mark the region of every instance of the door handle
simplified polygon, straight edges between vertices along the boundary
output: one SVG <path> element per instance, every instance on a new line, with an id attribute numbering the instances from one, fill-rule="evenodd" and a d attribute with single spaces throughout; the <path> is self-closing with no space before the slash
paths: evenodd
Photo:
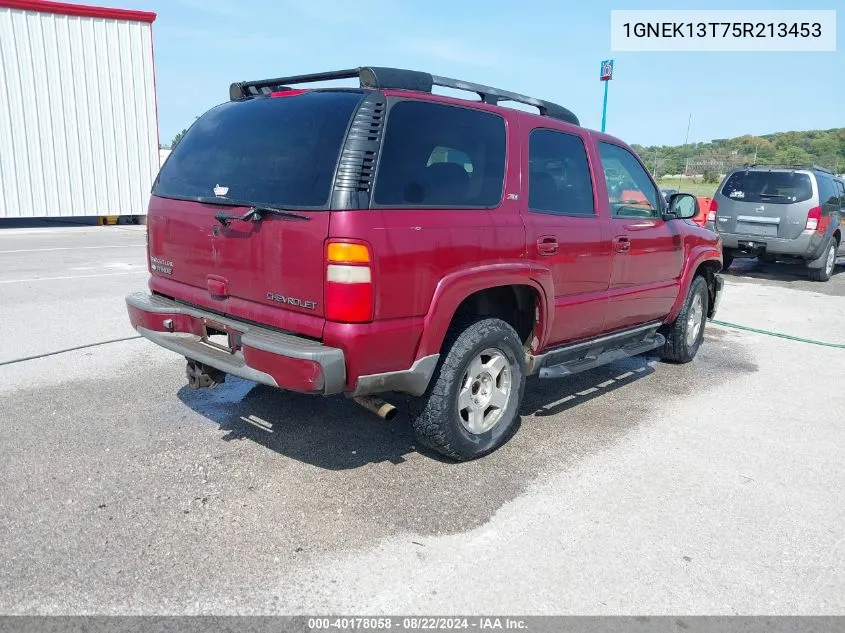
<path id="1" fill-rule="evenodd" d="M 613 239 L 614 245 L 614 251 L 622 253 L 630 251 L 631 243 L 630 238 L 626 236 L 618 236 Z"/>
<path id="2" fill-rule="evenodd" d="M 550 256 L 554 255 L 558 252 L 559 246 L 558 239 L 554 236 L 543 236 L 537 239 L 537 245 L 539 254 L 543 256 Z"/>

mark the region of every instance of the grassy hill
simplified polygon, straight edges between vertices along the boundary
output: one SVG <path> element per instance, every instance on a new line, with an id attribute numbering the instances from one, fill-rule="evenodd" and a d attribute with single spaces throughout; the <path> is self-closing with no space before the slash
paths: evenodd
<path id="1" fill-rule="evenodd" d="M 794 131 L 758 136 L 747 135 L 728 139 L 715 139 L 707 143 L 698 143 L 676 146 L 633 146 L 646 164 L 658 178 L 668 175 L 696 175 L 712 182 L 732 167 L 749 163 L 818 164 L 840 174 L 845 170 L 845 127 L 826 130 Z"/>

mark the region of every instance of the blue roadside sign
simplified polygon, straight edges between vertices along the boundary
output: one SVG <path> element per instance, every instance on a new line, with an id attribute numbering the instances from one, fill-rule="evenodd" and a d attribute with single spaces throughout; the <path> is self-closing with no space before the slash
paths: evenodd
<path id="1" fill-rule="evenodd" d="M 614 61 L 612 60 L 603 60 L 601 63 L 601 68 L 600 81 L 607 81 L 612 79 Z"/>

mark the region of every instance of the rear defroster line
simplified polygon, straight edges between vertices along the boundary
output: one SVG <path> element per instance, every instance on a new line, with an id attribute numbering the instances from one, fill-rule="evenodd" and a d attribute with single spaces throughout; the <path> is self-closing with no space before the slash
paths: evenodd
<path id="1" fill-rule="evenodd" d="M 142 338 L 140 335 L 132 336 L 108 340 L 64 349 L 52 352 L 16 359 L 0 362 L 0 367 L 38 359 L 57 355 L 69 352 L 120 342 Z"/>
<path id="2" fill-rule="evenodd" d="M 815 345 L 840 349 L 845 349 L 845 344 L 838 344 L 814 340 L 796 336 L 765 330 L 717 320 L 712 320 L 711 323 L 725 327 L 737 329 L 756 333 L 795 341 Z"/>

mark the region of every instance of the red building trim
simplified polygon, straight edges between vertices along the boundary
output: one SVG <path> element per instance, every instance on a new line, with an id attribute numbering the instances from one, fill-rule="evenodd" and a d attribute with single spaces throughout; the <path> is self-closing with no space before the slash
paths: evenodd
<path id="1" fill-rule="evenodd" d="M 156 18 L 156 13 L 150 12 L 72 4 L 42 0 L 0 0 L 0 8 L 7 8 L 40 12 L 86 17 L 134 21 L 153 23 Z"/>

